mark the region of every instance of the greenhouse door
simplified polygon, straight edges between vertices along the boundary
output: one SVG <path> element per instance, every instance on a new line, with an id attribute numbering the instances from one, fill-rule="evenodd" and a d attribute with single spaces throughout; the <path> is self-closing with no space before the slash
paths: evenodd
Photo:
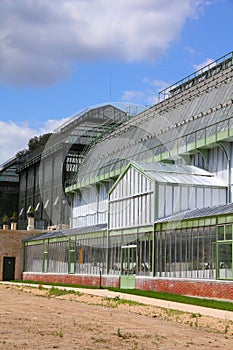
<path id="1" fill-rule="evenodd" d="M 3 257 L 3 281 L 7 281 L 14 280 L 15 278 L 15 257 Z"/>
<path id="2" fill-rule="evenodd" d="M 233 279 L 233 256 L 232 252 L 233 248 L 232 246 L 232 242 L 226 242 L 222 243 L 219 243 L 218 246 L 218 272 L 217 277 L 220 279 Z"/>
<path id="3" fill-rule="evenodd" d="M 127 289 L 134 289 L 135 287 L 135 281 L 137 265 L 137 246 L 135 245 L 130 245 L 128 246 L 122 246 L 121 249 L 121 269 L 120 284 L 120 288 Z"/>

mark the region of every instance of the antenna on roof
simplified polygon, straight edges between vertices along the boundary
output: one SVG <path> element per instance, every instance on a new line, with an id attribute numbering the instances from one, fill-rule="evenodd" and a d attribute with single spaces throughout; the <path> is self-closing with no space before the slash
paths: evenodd
<path id="1" fill-rule="evenodd" d="M 109 85 L 109 102 L 111 102 L 112 96 L 111 97 L 112 93 L 112 72 L 110 72 Z"/>

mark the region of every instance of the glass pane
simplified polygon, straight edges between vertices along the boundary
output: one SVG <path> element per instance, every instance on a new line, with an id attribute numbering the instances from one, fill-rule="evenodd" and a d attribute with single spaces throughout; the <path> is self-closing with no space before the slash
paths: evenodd
<path id="1" fill-rule="evenodd" d="M 48 252 L 43 252 L 43 261 L 42 272 L 47 272 L 48 270 Z"/>
<path id="2" fill-rule="evenodd" d="M 219 242 L 220 240 L 224 240 L 224 226 L 219 226 L 217 227 L 218 237 Z"/>
<path id="3" fill-rule="evenodd" d="M 133 248 L 129 248 L 129 274 L 136 274 L 136 249 L 135 247 Z"/>
<path id="4" fill-rule="evenodd" d="M 232 225 L 226 225 L 225 228 L 225 239 L 228 240 L 232 240 Z"/>
<path id="5" fill-rule="evenodd" d="M 232 278 L 232 243 L 227 243 L 223 244 L 219 244 L 218 248 L 218 252 L 219 270 L 219 278 L 223 278 L 225 279 Z"/>
<path id="6" fill-rule="evenodd" d="M 122 253 L 121 268 L 121 274 L 126 275 L 128 274 L 128 262 L 127 249 L 122 249 Z"/>
<path id="7" fill-rule="evenodd" d="M 69 253 L 69 262 L 68 266 L 69 266 L 68 270 L 69 270 L 68 272 L 72 274 L 73 273 L 75 273 L 75 250 L 70 250 Z"/>

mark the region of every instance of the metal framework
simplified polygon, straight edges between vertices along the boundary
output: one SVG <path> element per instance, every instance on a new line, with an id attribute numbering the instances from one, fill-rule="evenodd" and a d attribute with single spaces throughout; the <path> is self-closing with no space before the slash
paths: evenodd
<path id="1" fill-rule="evenodd" d="M 196 72 L 200 74 L 195 79 L 195 84 L 188 88 L 180 88 L 179 93 L 172 95 L 159 103 L 128 121 L 103 138 L 87 152 L 83 163 L 79 170 L 77 182 L 65 190 L 68 192 L 104 179 L 118 176 L 130 160 L 156 162 L 174 159 L 178 156 L 184 156 L 224 140 L 230 140 L 233 135 L 233 124 L 232 119 L 233 107 L 232 90 L 233 66 L 232 55 L 221 62 L 216 61 L 216 67 L 210 69 L 211 74 Z M 176 86 L 184 86 L 182 82 Z M 201 73 L 202 79 L 199 79 Z"/>
<path id="2" fill-rule="evenodd" d="M 35 219 L 35 228 L 44 229 L 50 226 L 69 226 L 69 221 L 71 216 L 70 209 L 70 204 L 64 194 L 64 188 L 72 184 L 77 173 L 79 167 L 83 160 L 83 155 L 96 140 L 109 132 L 123 122 L 145 108 L 136 105 L 108 103 L 89 108 L 75 115 L 53 132 L 44 146 L 36 150 L 25 155 L 24 160 L 17 169 L 20 178 L 19 213 L 19 229 L 25 229 L 27 225 L 27 212 L 29 208 L 33 208 Z"/>
<path id="3" fill-rule="evenodd" d="M 111 275 L 120 275 L 121 287 L 134 288 L 136 277 L 141 276 L 190 279 L 233 279 L 233 203 L 229 204 L 232 198 L 233 140 L 233 62 L 231 53 L 214 62 L 202 70 L 175 84 L 161 93 L 162 101 L 118 126 L 111 132 L 107 129 L 86 148 L 75 179 L 66 189 L 66 193 L 73 195 L 73 230 L 65 232 L 48 233 L 43 236 L 26 241 L 26 264 L 25 271 L 97 275 L 101 272 Z"/>

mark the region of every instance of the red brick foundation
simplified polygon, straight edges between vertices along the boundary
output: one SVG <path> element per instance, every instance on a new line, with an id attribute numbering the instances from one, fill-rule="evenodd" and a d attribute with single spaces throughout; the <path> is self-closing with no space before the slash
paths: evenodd
<path id="1" fill-rule="evenodd" d="M 169 279 L 138 277 L 140 278 L 136 278 L 136 283 L 135 288 L 142 290 L 151 290 L 171 293 L 184 295 L 195 296 L 206 298 L 216 298 L 233 300 L 233 281 L 209 281 L 191 280 Z M 75 284 L 87 286 L 106 287 L 115 287 L 119 288 L 120 284 L 120 276 L 102 276 L 100 283 L 100 276 L 60 274 L 40 274 L 23 272 L 23 280 L 32 280 L 40 282 L 47 282 L 67 284 Z"/>
<path id="2" fill-rule="evenodd" d="M 171 293 L 184 295 L 195 296 L 206 298 L 217 298 L 228 299 L 233 300 L 233 281 L 214 281 L 186 280 L 174 279 L 142 278 L 137 278 L 135 288 L 143 290 L 151 290 Z"/>
<path id="3" fill-rule="evenodd" d="M 100 282 L 100 276 L 86 275 L 82 275 L 60 274 L 50 274 L 46 273 L 42 274 L 38 273 L 30 273 L 24 272 L 23 275 L 23 280 L 31 280 L 39 282 L 46 282 L 66 284 L 76 284 L 86 286 L 92 286 L 101 287 L 99 286 L 108 287 L 114 287 L 119 288 L 120 284 L 120 280 L 119 276 L 102 276 Z"/>

